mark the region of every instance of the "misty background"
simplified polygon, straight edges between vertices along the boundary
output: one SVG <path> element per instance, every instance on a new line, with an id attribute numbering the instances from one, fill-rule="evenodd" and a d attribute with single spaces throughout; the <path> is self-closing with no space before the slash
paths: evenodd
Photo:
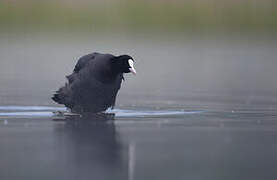
<path id="1" fill-rule="evenodd" d="M 221 106 L 230 103 L 237 105 L 261 105 L 269 108 L 277 104 L 276 94 L 277 86 L 276 18 L 277 14 L 276 3 L 272 0 L 259 1 L 203 0 L 170 1 L 162 0 L 140 1 L 136 0 L 132 1 L 121 0 L 113 1 L 107 0 L 81 1 L 67 0 L 53 1 L 11 0 L 1 0 L 0 5 L 0 82 L 1 86 L 0 93 L 1 104 L 10 105 L 14 104 L 43 105 L 54 105 L 50 98 L 52 93 L 65 83 L 65 75 L 70 74 L 79 57 L 92 52 L 112 53 L 116 55 L 128 54 L 134 57 L 136 67 L 138 72 L 137 76 L 126 75 L 126 80 L 123 84 L 117 102 L 117 106 L 169 106 L 174 100 L 174 106 L 185 108 L 198 107 L 200 102 L 202 107 L 207 103 Z"/>
<path id="2" fill-rule="evenodd" d="M 276 179 L 277 158 L 276 154 L 277 124 L 277 41 L 276 37 L 277 23 L 277 9 L 276 0 L 79 0 L 0 0 L 0 180 L 30 179 L 46 179 L 126 179 L 130 180 L 143 179 L 204 179 L 245 180 Z M 105 121 L 96 117 L 66 119 L 53 115 L 52 111 L 65 110 L 51 100 L 52 94 L 67 81 L 65 76 L 71 73 L 78 59 L 82 56 L 92 52 L 111 53 L 115 55 L 128 54 L 134 58 L 137 75 L 126 74 L 117 98 L 114 121 Z"/>

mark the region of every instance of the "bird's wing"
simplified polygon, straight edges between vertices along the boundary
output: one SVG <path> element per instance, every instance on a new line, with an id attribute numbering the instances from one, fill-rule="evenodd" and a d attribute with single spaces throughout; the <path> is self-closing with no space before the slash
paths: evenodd
<path id="1" fill-rule="evenodd" d="M 78 74 L 79 72 L 79 71 L 85 67 L 88 63 L 89 62 L 94 59 L 95 59 L 96 56 L 100 54 L 99 53 L 95 53 L 97 52 L 89 54 L 83 56 L 80 58 L 79 59 L 77 63 L 74 68 L 73 73 L 65 77 L 68 79 L 69 84 L 70 84 L 75 80 L 77 72 Z"/>
<path id="2" fill-rule="evenodd" d="M 95 56 L 96 56 L 100 53 L 92 53 L 81 57 L 78 61 L 77 64 L 76 64 L 74 69 L 73 72 L 78 73 L 81 69 L 85 67 L 87 63 L 95 58 Z"/>

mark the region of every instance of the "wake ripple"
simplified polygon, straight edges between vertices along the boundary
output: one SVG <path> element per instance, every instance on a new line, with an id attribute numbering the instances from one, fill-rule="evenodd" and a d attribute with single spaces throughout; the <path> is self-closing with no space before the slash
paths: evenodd
<path id="1" fill-rule="evenodd" d="M 59 111 L 66 112 L 66 108 L 62 107 L 46 106 L 0 106 L 0 117 L 51 117 L 55 117 L 54 113 L 52 112 Z M 134 110 L 118 109 L 114 109 L 112 110 L 110 109 L 106 111 L 109 113 L 115 113 L 116 118 L 117 117 L 154 117 L 178 115 L 193 114 L 199 113 L 202 111 L 197 111 L 169 110 Z"/>

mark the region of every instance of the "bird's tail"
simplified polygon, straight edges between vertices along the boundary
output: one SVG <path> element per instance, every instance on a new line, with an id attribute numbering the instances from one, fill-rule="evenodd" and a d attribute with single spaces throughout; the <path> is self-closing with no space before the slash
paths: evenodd
<path id="1" fill-rule="evenodd" d="M 60 96 L 59 95 L 58 90 L 52 97 L 51 99 L 60 104 L 62 104 L 62 100 Z"/>
<path id="2" fill-rule="evenodd" d="M 58 91 L 57 90 L 55 94 L 53 94 L 52 99 L 53 100 L 59 104 L 63 104 L 67 107 L 70 107 L 71 105 L 70 101 L 69 100 L 68 92 L 67 88 L 68 84 L 67 84 L 63 87 L 61 87 Z"/>

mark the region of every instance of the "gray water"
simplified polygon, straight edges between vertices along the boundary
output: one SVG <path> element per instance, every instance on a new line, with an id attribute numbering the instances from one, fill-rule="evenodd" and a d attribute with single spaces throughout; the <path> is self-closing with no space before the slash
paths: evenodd
<path id="1" fill-rule="evenodd" d="M 114 36 L 76 37 L 72 35 L 57 36 L 24 34 L 19 37 L 11 34 L 1 37 L 0 47 L 0 180 L 29 179 L 46 179 L 116 179 L 120 180 L 184 179 L 194 180 L 203 179 L 258 179 L 277 179 L 277 149 L 277 61 L 276 40 L 265 38 L 225 38 L 185 37 L 171 38 L 167 37 L 149 38 L 138 36 Z M 57 120 L 52 111 L 65 111 L 64 107 L 56 105 L 50 98 L 52 93 L 65 82 L 64 76 L 70 73 L 79 56 L 95 51 L 119 54 L 127 53 L 135 57 L 138 76 L 127 75 L 117 99 L 116 109 L 108 112 L 116 113 L 114 119 L 100 120 L 95 117 L 78 118 Z"/>

